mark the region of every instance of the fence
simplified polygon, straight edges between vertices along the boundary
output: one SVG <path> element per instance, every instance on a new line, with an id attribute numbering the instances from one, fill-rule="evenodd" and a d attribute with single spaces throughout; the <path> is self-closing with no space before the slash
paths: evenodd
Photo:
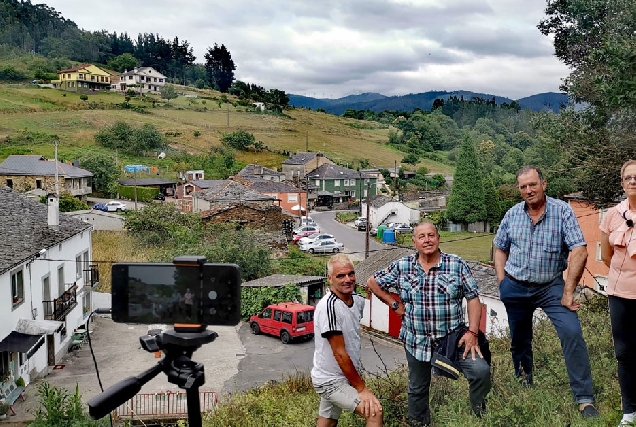
<path id="1" fill-rule="evenodd" d="M 187 415 L 187 403 L 186 392 L 180 391 L 167 391 L 158 393 L 139 393 L 127 402 L 118 407 L 115 411 L 118 418 L 135 418 L 153 416 L 163 417 L 173 415 Z M 218 396 L 216 392 L 210 391 L 200 391 L 199 394 L 201 413 L 215 410 L 218 402 Z"/>

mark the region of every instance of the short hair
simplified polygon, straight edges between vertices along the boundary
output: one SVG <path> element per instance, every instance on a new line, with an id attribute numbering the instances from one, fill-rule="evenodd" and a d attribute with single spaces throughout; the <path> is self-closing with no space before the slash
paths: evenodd
<path id="1" fill-rule="evenodd" d="M 413 232 L 413 238 L 415 238 L 415 231 L 417 228 L 418 227 L 422 225 L 428 224 L 432 225 L 436 232 L 439 237 L 440 235 L 440 233 L 438 228 L 436 224 L 435 224 L 430 220 L 423 220 L 414 227 Z"/>
<path id="2" fill-rule="evenodd" d="M 516 174 L 516 182 L 518 185 L 518 180 L 519 176 L 528 172 L 535 171 L 537 172 L 540 181 L 544 181 L 544 178 L 542 172 L 538 167 L 531 165 L 527 165 L 518 170 Z"/>
<path id="3" fill-rule="evenodd" d="M 636 164 L 636 160 L 630 159 L 624 163 L 621 169 L 621 180 L 622 182 L 624 172 L 626 168 L 626 167 Z"/>
<path id="4" fill-rule="evenodd" d="M 343 264 L 349 264 L 353 265 L 353 264 L 350 258 L 347 254 L 342 253 L 338 253 L 330 257 L 330 258 L 327 263 L 327 274 L 330 276 L 333 272 L 333 266 L 338 263 Z"/>

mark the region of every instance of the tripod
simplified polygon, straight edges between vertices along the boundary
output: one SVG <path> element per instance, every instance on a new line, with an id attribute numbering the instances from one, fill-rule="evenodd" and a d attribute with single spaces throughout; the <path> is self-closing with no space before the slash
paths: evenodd
<path id="1" fill-rule="evenodd" d="M 152 352 L 163 350 L 165 357 L 153 367 L 133 377 L 129 377 L 115 384 L 100 394 L 90 399 L 88 403 L 90 416 L 95 420 L 103 417 L 138 393 L 143 385 L 162 372 L 166 373 L 169 382 L 178 386 L 186 391 L 188 418 L 188 426 L 193 427 L 201 427 L 202 423 L 201 410 L 199 396 L 199 387 L 205 383 L 203 364 L 191 360 L 192 354 L 204 344 L 214 341 L 218 336 L 217 332 L 207 331 L 206 326 L 180 325 L 171 330 L 155 336 L 147 335 L 140 337 L 140 342 L 145 351 Z"/>

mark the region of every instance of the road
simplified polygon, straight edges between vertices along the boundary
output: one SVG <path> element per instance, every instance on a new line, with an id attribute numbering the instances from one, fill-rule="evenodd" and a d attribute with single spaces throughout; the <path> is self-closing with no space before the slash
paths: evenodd
<path id="1" fill-rule="evenodd" d="M 335 212 L 332 211 L 328 212 L 312 212 L 310 215 L 320 227 L 321 232 L 334 235 L 337 241 L 343 243 L 345 248 L 344 252 L 350 255 L 353 261 L 359 261 L 364 260 L 365 256 L 365 233 L 349 226 L 342 224 L 335 220 Z M 383 245 L 379 243 L 370 237 L 369 244 L 370 254 L 374 251 L 385 249 Z"/>

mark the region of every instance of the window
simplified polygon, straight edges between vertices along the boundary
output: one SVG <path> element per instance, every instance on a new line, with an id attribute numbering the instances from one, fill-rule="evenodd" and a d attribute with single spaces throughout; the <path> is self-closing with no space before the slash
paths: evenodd
<path id="1" fill-rule="evenodd" d="M 600 242 L 596 242 L 596 261 L 602 261 L 601 248 L 601 244 Z"/>
<path id="2" fill-rule="evenodd" d="M 297 312 L 297 322 L 295 322 L 299 325 L 306 322 L 312 321 L 314 316 L 314 311 L 305 311 L 301 312 Z"/>
<path id="3" fill-rule="evenodd" d="M 79 79 L 83 79 L 84 77 L 84 76 L 81 72 L 78 76 Z"/>
<path id="4" fill-rule="evenodd" d="M 42 189 L 42 180 L 40 179 L 36 179 L 36 188 L 38 189 Z"/>
<path id="5" fill-rule="evenodd" d="M 60 296 L 65 292 L 64 271 L 64 267 L 63 265 L 59 267 L 58 268 L 57 272 L 58 286 L 58 296 Z"/>
<path id="6" fill-rule="evenodd" d="M 157 82 L 157 78 L 155 76 L 154 81 L 155 82 Z"/>
<path id="7" fill-rule="evenodd" d="M 133 78 L 132 74 L 131 76 L 130 74 L 128 77 L 129 80 L 132 80 Z"/>
<path id="8" fill-rule="evenodd" d="M 275 310 L 274 313 L 274 320 L 276 321 L 280 321 L 281 317 L 281 311 L 279 310 Z"/>
<path id="9" fill-rule="evenodd" d="M 42 292 L 43 298 L 42 296 L 43 301 L 51 301 L 50 282 L 50 278 L 48 274 L 42 279 Z"/>
<path id="10" fill-rule="evenodd" d="M 76 261 L 75 259 L 76 265 L 76 279 L 80 279 L 82 276 L 82 259 L 81 254 L 76 256 Z"/>
<path id="11" fill-rule="evenodd" d="M 160 77 L 159 82 L 163 82 L 165 80 L 161 78 Z"/>
<path id="12" fill-rule="evenodd" d="M 11 179 L 7 179 L 6 182 L 7 187 L 11 188 L 12 190 L 13 186 L 13 180 Z"/>
<path id="13" fill-rule="evenodd" d="M 320 186 L 320 180 L 316 180 L 315 183 L 316 186 Z"/>
<path id="14" fill-rule="evenodd" d="M 335 187 L 339 187 L 340 185 L 340 181 L 341 180 L 338 179 L 334 180 L 334 185 Z"/>
<path id="15" fill-rule="evenodd" d="M 12 301 L 13 307 L 14 307 L 20 304 L 24 301 L 24 283 L 23 270 L 19 269 L 11 273 L 11 281 Z"/>
<path id="16" fill-rule="evenodd" d="M 140 81 L 144 81 L 144 76 L 140 76 Z"/>
<path id="17" fill-rule="evenodd" d="M 85 284 L 90 282 L 90 273 L 89 254 L 86 250 L 83 254 L 83 258 L 84 264 L 83 262 L 84 278 L 84 282 Z"/>
<path id="18" fill-rule="evenodd" d="M 269 319 L 271 318 L 272 310 L 269 308 L 268 308 L 264 310 L 263 311 L 260 317 L 265 319 Z"/>
<path id="19" fill-rule="evenodd" d="M 282 315 L 282 322 L 290 324 L 292 324 L 292 313 L 290 312 L 283 312 Z"/>
<path id="20" fill-rule="evenodd" d="M 294 193 L 288 193 L 287 196 L 287 201 L 291 203 L 296 203 L 298 200 L 298 194 Z"/>

